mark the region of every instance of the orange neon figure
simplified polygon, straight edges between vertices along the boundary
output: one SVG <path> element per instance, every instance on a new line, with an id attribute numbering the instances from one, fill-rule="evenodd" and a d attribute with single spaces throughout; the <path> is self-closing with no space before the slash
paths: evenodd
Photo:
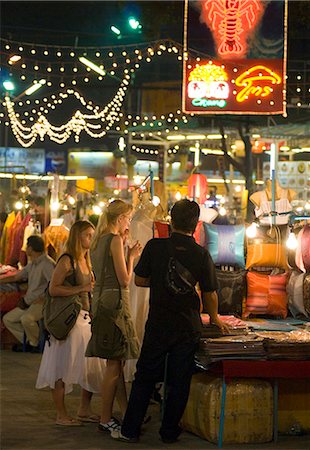
<path id="1" fill-rule="evenodd" d="M 264 8 L 262 4 L 262 0 L 202 0 L 202 12 L 201 16 L 204 21 L 212 30 L 217 47 L 217 51 L 223 59 L 233 57 L 244 57 L 247 50 L 247 39 L 250 29 L 253 31 L 261 16 Z"/>
<path id="2" fill-rule="evenodd" d="M 272 93 L 273 89 L 272 85 L 280 84 L 282 80 L 280 76 L 267 67 L 262 65 L 256 65 L 247 70 L 238 76 L 235 81 L 235 85 L 238 87 L 244 87 L 238 93 L 236 97 L 237 102 L 241 103 L 248 99 L 250 95 L 254 95 L 257 97 L 266 97 Z"/>

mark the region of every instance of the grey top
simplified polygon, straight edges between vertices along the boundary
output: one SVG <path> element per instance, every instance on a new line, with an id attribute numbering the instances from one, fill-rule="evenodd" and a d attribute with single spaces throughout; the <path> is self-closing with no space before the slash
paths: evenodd
<path id="1" fill-rule="evenodd" d="M 106 289 L 119 289 L 119 283 L 115 272 L 112 255 L 111 256 L 110 247 L 112 239 L 115 235 L 111 233 L 104 235 L 99 239 L 96 249 L 91 250 L 91 259 L 93 271 L 95 275 L 95 286 L 94 291 L 97 292 L 102 286 Z"/>
<path id="2" fill-rule="evenodd" d="M 26 293 L 24 296 L 25 302 L 29 305 L 42 297 L 45 291 L 50 280 L 55 266 L 55 262 L 46 254 L 43 254 L 32 262 L 28 264 L 16 275 L 18 280 L 28 280 L 28 288 Z"/>

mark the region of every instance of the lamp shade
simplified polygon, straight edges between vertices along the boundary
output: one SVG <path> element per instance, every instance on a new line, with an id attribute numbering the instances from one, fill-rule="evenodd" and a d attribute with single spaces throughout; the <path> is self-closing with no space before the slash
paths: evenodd
<path id="1" fill-rule="evenodd" d="M 196 203 L 202 204 L 206 201 L 208 190 L 208 184 L 207 179 L 204 175 L 200 174 L 193 174 L 189 177 L 188 182 L 188 197 L 196 201 L 198 202 Z"/>

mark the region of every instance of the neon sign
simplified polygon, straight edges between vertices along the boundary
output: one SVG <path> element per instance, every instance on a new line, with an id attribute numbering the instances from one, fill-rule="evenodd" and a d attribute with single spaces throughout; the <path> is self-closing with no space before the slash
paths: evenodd
<path id="1" fill-rule="evenodd" d="M 227 102 L 225 101 L 229 96 L 229 86 L 227 82 L 228 76 L 226 72 L 222 66 L 214 64 L 210 61 L 208 62 L 210 63 L 202 65 L 196 64 L 195 68 L 190 71 L 188 77 L 189 82 L 188 84 L 187 91 L 188 97 L 192 99 L 192 105 L 206 107 L 213 106 L 217 106 L 221 108 L 225 107 Z"/>
<path id="2" fill-rule="evenodd" d="M 273 91 L 273 87 L 266 83 L 271 83 L 272 85 L 281 83 L 282 79 L 279 75 L 274 72 L 267 67 L 262 65 L 258 65 L 253 67 L 252 67 L 240 75 L 235 81 L 236 86 L 244 88 L 237 94 L 236 98 L 237 102 L 243 102 L 247 100 L 250 95 L 265 97 L 269 96 Z M 259 85 L 255 85 L 258 81 Z"/>
<path id="3" fill-rule="evenodd" d="M 261 16 L 264 8 L 261 0 L 202 0 L 202 10 L 201 19 L 211 28 L 216 44 L 218 53 L 223 59 L 237 57 L 244 57 L 247 50 L 247 39 L 249 35 L 249 30 L 253 31 Z"/>
<path id="4" fill-rule="evenodd" d="M 227 111 L 239 114 L 243 112 L 260 113 L 264 114 L 267 113 L 278 112 L 282 107 L 282 98 L 283 80 L 280 75 L 282 71 L 282 60 L 238 60 L 234 61 L 225 61 L 225 63 L 218 61 L 203 61 L 193 64 L 188 63 L 186 74 L 186 84 L 184 85 L 185 101 L 185 111 L 189 112 L 202 113 L 212 112 L 219 113 L 227 113 Z"/>

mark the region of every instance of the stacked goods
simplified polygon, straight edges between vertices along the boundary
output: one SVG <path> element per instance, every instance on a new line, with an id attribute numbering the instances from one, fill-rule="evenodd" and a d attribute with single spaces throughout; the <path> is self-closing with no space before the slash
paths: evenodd
<path id="1" fill-rule="evenodd" d="M 260 443 L 272 441 L 273 425 L 273 398 L 272 387 L 269 382 L 256 379 L 235 379 L 227 384 L 225 408 L 225 419 L 224 426 L 223 443 Z M 213 443 L 217 443 L 219 439 L 219 423 L 221 411 L 222 385 L 222 378 L 213 378 L 204 374 L 193 375 L 189 398 L 182 420 L 182 426 L 187 430 Z"/>

